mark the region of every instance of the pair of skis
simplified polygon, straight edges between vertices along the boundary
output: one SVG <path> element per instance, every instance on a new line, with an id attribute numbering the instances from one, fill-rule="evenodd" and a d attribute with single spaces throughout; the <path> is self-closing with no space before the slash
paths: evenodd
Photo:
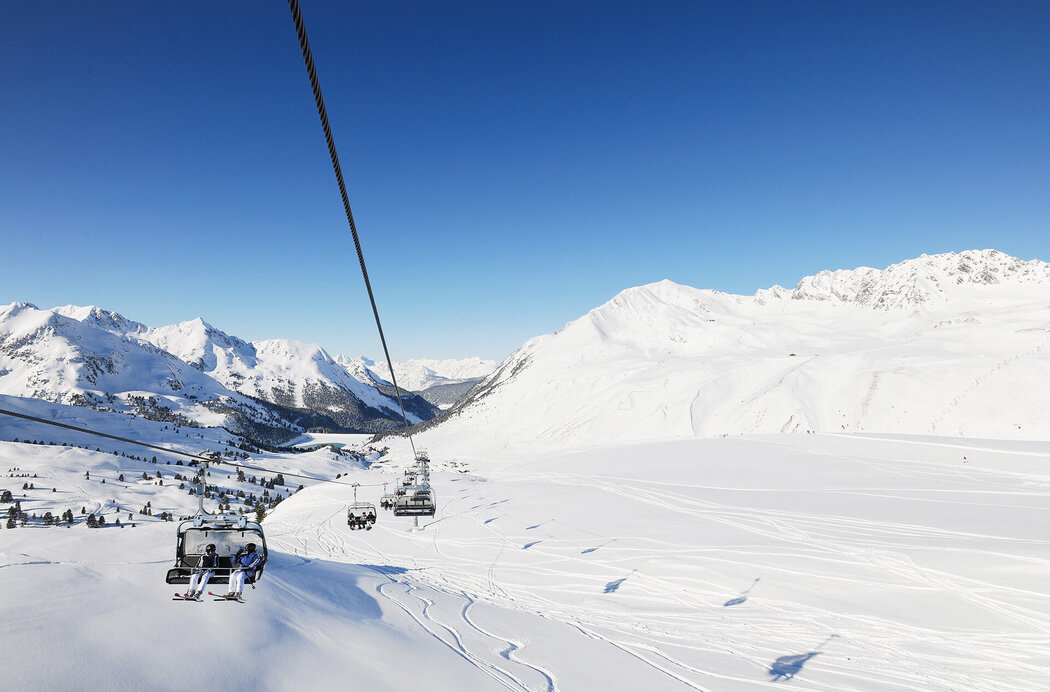
<path id="1" fill-rule="evenodd" d="M 230 596 L 223 594 L 217 594 L 209 591 L 207 595 L 214 596 L 213 601 L 235 601 L 241 603 L 246 603 L 241 596 Z M 203 602 L 203 600 L 200 596 L 192 597 L 188 597 L 184 594 L 175 593 L 172 600 L 181 601 L 190 601 Z"/>

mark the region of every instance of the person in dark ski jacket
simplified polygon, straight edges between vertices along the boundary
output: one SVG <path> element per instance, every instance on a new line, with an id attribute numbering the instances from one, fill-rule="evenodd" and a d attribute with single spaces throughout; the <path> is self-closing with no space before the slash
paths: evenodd
<path id="1" fill-rule="evenodd" d="M 233 571 L 230 576 L 228 597 L 237 597 L 241 595 L 246 577 L 256 569 L 262 562 L 262 558 L 256 550 L 256 545 L 248 542 L 243 549 L 238 551 L 232 562 Z"/>
<path id="2" fill-rule="evenodd" d="M 208 544 L 205 549 L 205 553 L 200 558 L 190 578 L 188 592 L 183 596 L 186 598 L 199 598 L 207 586 L 207 584 L 214 575 L 215 569 L 218 565 L 218 557 L 215 544 Z"/>

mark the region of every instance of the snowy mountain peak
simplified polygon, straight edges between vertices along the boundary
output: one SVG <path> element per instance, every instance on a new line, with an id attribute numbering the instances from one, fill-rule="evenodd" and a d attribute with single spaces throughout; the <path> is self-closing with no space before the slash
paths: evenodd
<path id="1" fill-rule="evenodd" d="M 260 355 L 264 354 L 271 357 L 282 358 L 292 358 L 305 361 L 334 362 L 323 348 L 316 344 L 302 342 L 294 340 L 277 338 L 257 341 L 253 342 L 253 346 Z"/>
<path id="2" fill-rule="evenodd" d="M 15 316 L 21 312 L 28 309 L 34 311 L 38 310 L 37 306 L 27 302 L 13 302 L 4 306 L 0 307 L 0 321 Z"/>
<path id="3" fill-rule="evenodd" d="M 155 329 L 96 307 L 66 306 L 43 311 L 24 303 L 14 303 L 0 311 L 0 394 L 123 411 L 186 424 L 199 423 L 238 427 L 254 434 L 277 437 L 298 432 L 301 425 L 354 430 L 381 429 L 402 424 L 399 403 L 368 381 L 359 379 L 335 362 L 321 346 L 278 338 L 251 344 L 216 329 L 200 318 Z M 436 408 L 422 399 L 411 399 L 405 403 L 412 423 L 433 416 Z"/>
<path id="4" fill-rule="evenodd" d="M 1024 261 L 994 250 L 970 250 L 964 252 L 922 256 L 892 265 L 883 270 L 863 267 L 852 270 L 824 271 L 802 279 L 790 295 L 793 300 L 827 300 L 864 305 L 878 309 L 899 309 L 948 300 L 960 289 L 999 284 L 1013 284 L 1050 283 L 1050 264 L 1038 260 Z"/>
<path id="5" fill-rule="evenodd" d="M 53 312 L 85 324 L 114 333 L 123 334 L 143 325 L 131 322 L 117 312 L 108 311 L 96 306 L 80 306 L 68 305 L 54 308 Z"/>

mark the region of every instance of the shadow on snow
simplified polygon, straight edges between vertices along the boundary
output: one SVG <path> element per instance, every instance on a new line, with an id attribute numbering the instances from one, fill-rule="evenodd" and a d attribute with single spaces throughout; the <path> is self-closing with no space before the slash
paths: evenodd
<path id="1" fill-rule="evenodd" d="M 805 663 L 815 656 L 819 655 L 827 644 L 833 639 L 838 638 L 838 634 L 833 634 L 827 637 L 814 651 L 803 654 L 781 656 L 772 664 L 768 672 L 773 677 L 773 681 L 788 680 L 793 678 L 796 674 L 800 672 Z"/>
<path id="2" fill-rule="evenodd" d="M 383 614 L 376 598 L 357 585 L 364 569 L 390 577 L 406 572 L 403 568 L 386 565 L 357 565 L 272 552 L 264 580 L 260 582 L 260 589 L 268 584 L 281 588 L 319 610 L 354 620 L 380 620 Z"/>

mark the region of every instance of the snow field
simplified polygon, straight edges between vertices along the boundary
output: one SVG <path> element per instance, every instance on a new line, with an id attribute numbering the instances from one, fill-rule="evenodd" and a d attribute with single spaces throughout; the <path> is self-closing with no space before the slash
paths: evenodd
<path id="1" fill-rule="evenodd" d="M 78 513 L 75 527 L 0 529 L 0 618 L 0 663 L 12 687 L 177 689 L 220 682 L 231 689 L 280 690 L 295 688 L 475 690 L 748 690 L 792 684 L 815 690 L 1037 690 L 1050 672 L 1050 614 L 1048 512 L 1050 445 L 1042 443 L 851 435 L 778 435 L 692 440 L 513 456 L 461 449 L 455 460 L 473 472 L 434 471 L 439 513 L 419 525 L 382 511 L 373 531 L 349 531 L 344 515 L 354 489 L 346 484 L 318 483 L 284 501 L 263 521 L 271 554 L 266 573 L 245 604 L 174 602 L 163 577 L 173 558 L 176 524 L 147 519 L 135 528 L 88 530 Z M 82 449 L 2 442 L 0 469 L 39 474 L 25 511 L 111 503 L 136 510 L 150 497 L 155 512 L 192 513 L 196 498 L 146 482 L 110 486 L 120 471 L 177 469 Z M 368 471 L 327 450 L 297 455 L 268 455 L 250 462 L 361 482 L 360 499 L 373 502 L 408 462 L 407 445 L 392 441 L 391 460 Z M 432 446 L 435 468 L 451 468 L 451 459 Z M 20 494 L 22 478 L 1 479 Z M 68 495 L 49 499 L 51 482 Z M 19 437 L 43 434 L 28 426 Z M 217 438 L 226 431 L 197 431 Z"/>

